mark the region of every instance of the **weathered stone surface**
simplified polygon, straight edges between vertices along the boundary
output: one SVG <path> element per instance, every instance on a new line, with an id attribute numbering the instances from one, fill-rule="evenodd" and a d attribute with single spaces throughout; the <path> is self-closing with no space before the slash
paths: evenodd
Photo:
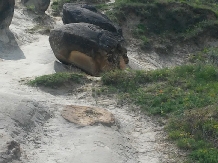
<path id="1" fill-rule="evenodd" d="M 14 11 L 15 0 L 1 0 L 0 3 L 0 30 L 3 29 L 8 28 L 10 25 L 13 17 Z"/>
<path id="2" fill-rule="evenodd" d="M 98 12 L 96 8 L 93 6 L 85 4 L 79 4 L 67 3 L 63 5 L 63 15 L 62 19 L 64 24 L 74 23 L 78 23 L 82 22 L 96 25 L 103 29 L 107 30 L 111 32 L 115 32 L 120 34 L 121 35 L 122 35 L 122 31 L 120 27 L 116 26 L 107 16 Z"/>
<path id="3" fill-rule="evenodd" d="M 5 151 L 0 151 L 0 163 L 8 163 L 13 161 L 14 160 L 19 160 L 21 156 L 21 152 L 20 145 L 18 142 L 14 141 L 9 141 L 11 142 L 7 142 L 7 144 L 3 145 L 4 144 L 0 144 L 4 147 L 1 149 L 5 149 Z"/>
<path id="4" fill-rule="evenodd" d="M 99 124 L 99 123 L 107 126 L 111 126 L 115 123 L 115 119 L 112 113 L 111 113 L 104 109 L 100 108 L 85 106 L 81 106 L 69 105 L 64 108 L 61 114 L 63 118 L 69 121 L 70 122 L 83 126 Z"/>
<path id="5" fill-rule="evenodd" d="M 29 7 L 33 7 L 36 12 L 42 12 L 42 13 L 46 11 L 48 9 L 50 2 L 50 0 L 21 0 L 21 2 L 25 5 Z"/>
<path id="6" fill-rule="evenodd" d="M 71 23 L 58 28 L 51 31 L 49 39 L 50 44 L 53 51 L 57 59 L 64 63 L 73 64 L 87 72 L 93 75 L 97 75 L 101 72 L 106 71 L 110 69 L 117 68 L 123 69 L 128 62 L 127 52 L 125 48 L 121 45 L 122 38 L 119 34 L 110 32 L 102 29 L 99 27 L 91 24 L 83 23 Z"/>

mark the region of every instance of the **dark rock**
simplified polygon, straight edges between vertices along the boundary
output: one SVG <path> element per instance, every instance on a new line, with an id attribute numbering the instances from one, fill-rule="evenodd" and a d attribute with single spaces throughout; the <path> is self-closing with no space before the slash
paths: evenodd
<path id="1" fill-rule="evenodd" d="M 3 29 L 8 28 L 10 25 L 13 17 L 14 11 L 15 0 L 1 0 L 0 3 L 0 30 Z"/>
<path id="2" fill-rule="evenodd" d="M 93 75 L 98 75 L 100 72 L 115 68 L 119 68 L 123 69 L 128 62 L 127 51 L 122 45 L 122 38 L 119 34 L 110 32 L 92 24 L 82 23 L 71 23 L 58 28 L 51 31 L 49 39 L 51 47 L 57 59 L 63 63 L 73 64 L 85 71 Z"/>
<path id="3" fill-rule="evenodd" d="M 5 150 L 3 153 L 1 150 L 0 155 L 0 163 L 8 163 L 13 161 L 14 160 L 20 160 L 21 154 L 20 144 L 18 142 L 14 141 L 9 141 L 11 142 L 6 142 L 8 143 L 4 145 L 2 149 L 5 148 Z"/>
<path id="4" fill-rule="evenodd" d="M 48 9 L 50 2 L 50 0 L 21 0 L 22 3 L 28 7 L 33 7 L 36 12 L 43 13 Z"/>
<path id="5" fill-rule="evenodd" d="M 64 24 L 75 23 L 80 23 L 82 22 L 96 25 L 105 30 L 107 30 L 111 32 L 115 32 L 120 34 L 121 36 L 122 34 L 122 29 L 117 26 L 106 16 L 97 11 L 97 9 L 93 6 L 85 4 L 79 4 L 67 3 L 63 5 L 63 15 L 62 19 Z"/>

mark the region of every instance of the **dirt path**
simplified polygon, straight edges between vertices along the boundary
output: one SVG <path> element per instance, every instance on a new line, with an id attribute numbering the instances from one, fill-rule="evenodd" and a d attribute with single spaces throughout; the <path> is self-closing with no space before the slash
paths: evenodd
<path id="1" fill-rule="evenodd" d="M 165 141 L 163 127 L 159 126 L 150 118 L 146 116 L 141 116 L 139 109 L 129 105 L 119 105 L 115 97 L 105 97 L 107 96 L 96 97 L 92 95 L 92 88 L 96 86 L 95 82 L 87 84 L 77 89 L 70 89 L 66 92 L 58 91 L 50 92 L 35 88 L 31 88 L 21 83 L 22 79 L 53 73 L 66 70 L 55 58 L 50 47 L 48 40 L 48 36 L 37 34 L 32 35 L 25 30 L 32 28 L 36 25 L 32 20 L 32 17 L 27 16 L 18 6 L 15 10 L 15 15 L 10 29 L 14 33 L 18 47 L 1 49 L 0 54 L 0 100 L 0 157 L 0 163 L 10 162 L 37 163 L 134 163 L 147 163 L 180 162 L 174 158 L 179 155 L 178 151 L 174 146 Z M 116 126 L 108 127 L 102 125 L 82 127 L 68 122 L 61 117 L 60 112 L 65 105 L 76 105 L 99 106 L 108 110 L 114 114 L 116 119 Z M 20 144 L 21 152 L 20 160 L 17 160 L 19 153 L 5 153 L 7 150 L 6 142 L 14 140 Z M 99 80 L 97 77 L 93 79 Z"/>

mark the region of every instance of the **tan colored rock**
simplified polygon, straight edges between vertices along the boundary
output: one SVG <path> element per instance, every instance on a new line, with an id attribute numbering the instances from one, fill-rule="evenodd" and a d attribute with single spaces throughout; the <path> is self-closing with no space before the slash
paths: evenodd
<path id="1" fill-rule="evenodd" d="M 84 106 L 68 105 L 63 109 L 61 114 L 63 118 L 69 121 L 70 122 L 80 125 L 85 126 L 98 124 L 100 123 L 107 126 L 111 126 L 115 123 L 115 119 L 112 113 L 111 113 L 105 109 L 93 107 L 88 106 Z"/>
<path id="2" fill-rule="evenodd" d="M 82 69 L 86 72 L 93 75 L 98 75 L 99 73 L 108 71 L 113 69 L 113 64 L 108 61 L 107 59 L 107 55 L 105 54 L 100 54 L 98 55 L 94 58 L 90 57 L 85 54 L 78 51 L 72 51 L 69 56 L 67 60 L 68 61 L 73 64 Z"/>

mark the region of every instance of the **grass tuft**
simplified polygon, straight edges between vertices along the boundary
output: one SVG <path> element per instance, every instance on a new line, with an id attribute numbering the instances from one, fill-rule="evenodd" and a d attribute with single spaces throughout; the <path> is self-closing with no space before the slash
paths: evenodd
<path id="1" fill-rule="evenodd" d="M 38 77 L 37 77 L 33 80 L 29 81 L 27 84 L 31 86 L 43 86 L 47 87 L 54 88 L 62 86 L 66 84 L 73 83 L 80 84 L 84 82 L 87 78 L 84 75 L 75 73 L 70 73 L 64 72 L 66 73 L 57 73 L 49 75 L 45 75 Z"/>

